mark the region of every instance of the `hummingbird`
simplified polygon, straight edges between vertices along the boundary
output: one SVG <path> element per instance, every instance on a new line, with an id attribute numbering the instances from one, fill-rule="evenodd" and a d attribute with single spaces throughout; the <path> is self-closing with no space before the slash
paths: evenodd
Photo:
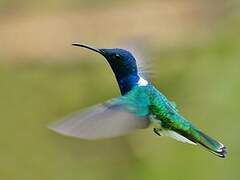
<path id="1" fill-rule="evenodd" d="M 93 51 L 101 55 L 106 59 L 112 70 L 116 78 L 121 94 L 120 96 L 107 101 L 101 104 L 95 105 L 84 110 L 73 114 L 49 125 L 50 129 L 62 135 L 84 139 L 91 140 L 116 137 L 124 135 L 134 130 L 147 128 L 151 125 L 153 128 L 153 132 L 160 136 L 167 136 L 175 139 L 178 141 L 195 145 L 201 145 L 212 153 L 222 158 L 226 157 L 227 149 L 223 144 L 202 132 L 201 130 L 194 126 L 191 122 L 181 115 L 174 102 L 168 100 L 166 96 L 157 89 L 145 76 L 138 66 L 137 60 L 128 50 L 116 48 L 107 49 L 105 48 L 98 48 L 84 44 L 74 43 L 72 45 Z"/>

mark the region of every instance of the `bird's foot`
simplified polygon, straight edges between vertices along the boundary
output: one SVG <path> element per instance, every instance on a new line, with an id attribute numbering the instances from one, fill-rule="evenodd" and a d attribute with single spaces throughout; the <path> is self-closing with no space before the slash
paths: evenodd
<path id="1" fill-rule="evenodd" d="M 157 128 L 153 128 L 153 132 L 159 136 L 161 136 L 161 134 L 160 134 L 158 129 Z"/>

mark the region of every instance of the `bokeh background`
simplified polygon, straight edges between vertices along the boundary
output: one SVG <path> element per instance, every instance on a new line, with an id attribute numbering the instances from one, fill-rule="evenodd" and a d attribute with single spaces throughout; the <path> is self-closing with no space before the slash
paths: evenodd
<path id="1" fill-rule="evenodd" d="M 144 180 L 157 179 L 200 180 L 204 179 L 221 180 L 240 180 L 240 130 L 240 122 L 239 118 L 240 106 L 240 16 L 239 1 L 175 0 L 170 1 L 164 0 L 128 0 L 118 1 L 104 0 L 100 1 L 94 0 L 21 0 L 0 0 L 0 117 L 1 121 L 0 132 L 0 179 L 5 180 L 109 180 Z M 217 138 L 227 145 L 229 153 L 226 159 L 218 158 L 199 147 L 183 144 L 167 138 L 155 136 L 151 128 L 132 133 L 126 136 L 109 140 L 89 141 L 64 137 L 47 130 L 47 124 L 70 113 L 119 95 L 119 91 L 116 82 L 110 69 L 102 57 L 90 52 L 71 47 L 71 42 L 79 42 L 86 43 L 100 47 L 118 47 L 130 42 L 138 44 L 151 61 L 154 74 L 152 81 L 163 93 L 176 102 L 182 114 L 210 135 Z"/>

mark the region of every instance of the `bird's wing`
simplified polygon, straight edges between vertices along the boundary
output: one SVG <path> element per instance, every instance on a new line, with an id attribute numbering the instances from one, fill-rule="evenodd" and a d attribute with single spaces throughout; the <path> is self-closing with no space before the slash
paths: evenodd
<path id="1" fill-rule="evenodd" d="M 153 63 L 152 65 L 152 60 L 149 55 L 149 52 L 146 50 L 148 46 L 144 45 L 146 44 L 146 41 L 143 39 L 134 39 L 136 38 L 129 40 L 128 41 L 123 43 L 122 47 L 125 49 L 129 50 L 133 55 L 135 57 L 139 75 L 148 80 L 150 77 L 154 76 L 154 72 L 152 71 L 153 67 L 152 69 Z"/>
<path id="2" fill-rule="evenodd" d="M 144 114 L 135 115 L 135 112 L 138 112 L 137 108 L 134 108 L 129 111 L 128 106 L 132 105 L 129 99 L 126 101 L 127 98 L 121 98 L 124 96 L 110 100 L 103 104 L 97 105 L 89 108 L 84 111 L 75 113 L 64 119 L 53 123 L 47 127 L 52 130 L 63 135 L 85 139 L 90 139 L 88 140 L 94 139 L 109 138 L 123 135 L 131 131 L 136 129 L 140 129 L 148 127 L 149 121 L 146 113 Z"/>

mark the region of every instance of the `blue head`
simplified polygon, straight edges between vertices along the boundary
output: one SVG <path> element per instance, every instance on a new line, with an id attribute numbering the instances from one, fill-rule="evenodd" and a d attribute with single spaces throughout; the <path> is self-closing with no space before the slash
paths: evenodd
<path id="1" fill-rule="evenodd" d="M 74 46 L 78 46 L 86 48 L 94 51 L 99 53 L 104 56 L 110 65 L 114 73 L 116 78 L 122 94 L 124 94 L 131 90 L 134 86 L 136 86 L 139 80 L 138 70 L 135 58 L 133 56 L 129 51 L 122 49 L 115 48 L 113 49 L 100 49 L 86 45 L 82 44 L 73 44 Z"/>

